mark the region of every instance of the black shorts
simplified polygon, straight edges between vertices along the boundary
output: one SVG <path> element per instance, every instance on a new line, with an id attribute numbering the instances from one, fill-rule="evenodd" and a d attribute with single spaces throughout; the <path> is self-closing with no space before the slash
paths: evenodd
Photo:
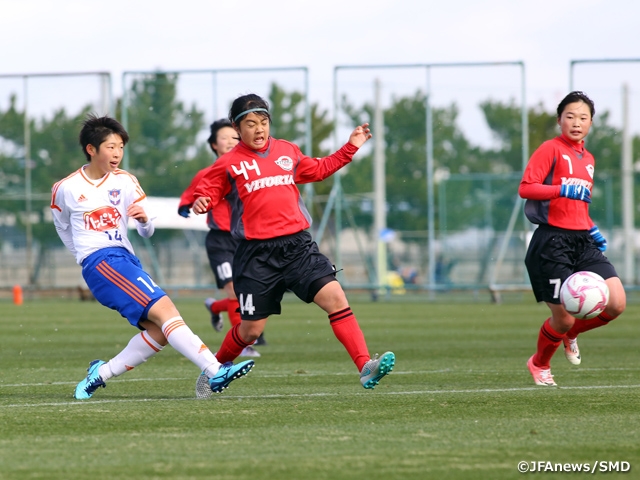
<path id="1" fill-rule="evenodd" d="M 547 225 L 540 225 L 534 232 L 525 258 L 525 262 L 535 297 L 538 302 L 543 301 L 554 304 L 560 304 L 559 292 L 562 282 L 572 274 L 579 271 L 588 271 L 596 273 L 606 279 L 618 276 L 615 269 L 608 259 L 596 246 L 592 237 L 587 230 L 575 231 L 558 228 Z"/>
<path id="2" fill-rule="evenodd" d="M 335 268 L 328 258 L 320 252 L 317 245 L 306 230 L 296 234 L 265 240 L 244 240 L 239 243 L 233 263 L 234 275 L 234 289 L 240 303 L 240 311 L 242 320 L 257 320 L 265 318 L 272 314 L 281 314 L 281 301 L 285 292 L 290 290 L 307 303 L 311 303 L 316 294 L 326 283 L 335 280 Z"/>
<path id="3" fill-rule="evenodd" d="M 229 232 L 211 229 L 208 233 L 205 240 L 205 245 L 210 265 L 216 279 L 217 286 L 220 290 L 228 283 L 232 281 L 232 266 L 234 254 L 238 244 L 238 240 L 234 239 Z"/>

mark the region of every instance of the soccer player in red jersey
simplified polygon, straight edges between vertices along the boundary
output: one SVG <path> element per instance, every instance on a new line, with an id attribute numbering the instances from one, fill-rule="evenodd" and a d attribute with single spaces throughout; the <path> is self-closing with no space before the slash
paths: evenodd
<path id="1" fill-rule="evenodd" d="M 230 109 L 229 118 L 240 137 L 239 144 L 207 170 L 195 190 L 193 212 L 202 214 L 226 198 L 231 206 L 231 234 L 240 241 L 233 260 L 234 286 L 239 303 L 242 322 L 229 331 L 216 355 L 220 362 L 234 360 L 245 347 L 252 344 L 263 331 L 269 315 L 281 313 L 281 301 L 286 290 L 290 290 L 307 303 L 314 302 L 327 312 L 333 332 L 348 352 L 360 373 L 360 382 L 365 389 L 373 388 L 394 367 L 395 357 L 392 351 L 371 359 L 364 336 L 342 288 L 335 276 L 335 268 L 326 256 L 322 254 L 308 232 L 311 217 L 302 200 L 297 184 L 321 181 L 349 163 L 357 151 L 371 136 L 368 124 L 357 126 L 344 146 L 328 157 L 312 158 L 303 154 L 297 145 L 270 136 L 270 115 L 267 102 L 257 95 L 249 94 L 237 98 Z"/>
<path id="2" fill-rule="evenodd" d="M 533 153 L 523 175 L 519 190 L 520 197 L 526 199 L 525 214 L 530 221 L 538 226 L 532 237 L 525 260 L 536 300 L 545 302 L 551 310 L 551 317 L 544 322 L 539 333 L 536 352 L 526 363 L 536 385 L 556 386 L 550 371 L 550 360 L 559 346 L 564 343 L 565 355 L 570 363 L 577 365 L 582 362 L 577 342 L 578 334 L 605 325 L 622 314 L 626 306 L 625 291 L 614 267 L 603 253 L 608 248 L 605 238 L 591 219 L 588 210 L 593 187 L 595 159 L 585 148 L 584 138 L 588 135 L 595 112 L 593 101 L 582 92 L 575 91 L 568 94 L 557 106 L 557 121 L 562 133 L 557 137 L 545 142 Z M 577 320 L 564 309 L 559 298 L 560 287 L 566 278 L 578 271 L 591 271 L 603 277 L 610 291 L 609 303 L 601 314 L 590 320 Z"/>
<path id="3" fill-rule="evenodd" d="M 226 298 L 219 300 L 210 297 L 205 300 L 205 307 L 211 316 L 211 322 L 215 331 L 223 331 L 223 322 L 220 312 L 226 311 L 232 327 L 241 321 L 238 310 L 239 306 L 233 287 L 232 272 L 232 260 L 238 241 L 231 236 L 230 229 L 230 211 L 227 200 L 223 200 L 207 212 L 207 223 L 210 229 L 205 240 L 205 245 L 210 266 L 215 276 L 218 289 L 224 290 Z M 238 137 L 229 120 L 221 119 L 211 123 L 208 143 L 214 154 L 218 157 L 230 151 L 238 142 Z M 193 204 L 193 193 L 200 180 L 208 168 L 207 166 L 196 174 L 190 184 L 181 196 L 178 211 L 181 216 L 188 218 Z M 247 346 L 242 352 L 240 356 L 251 357 L 259 357 L 260 353 L 251 346 Z M 264 342 L 264 336 L 258 340 Z"/>

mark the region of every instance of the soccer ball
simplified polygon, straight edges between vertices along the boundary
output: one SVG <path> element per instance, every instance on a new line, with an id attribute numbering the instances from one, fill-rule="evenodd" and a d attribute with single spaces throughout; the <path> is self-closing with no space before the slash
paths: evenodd
<path id="1" fill-rule="evenodd" d="M 578 319 L 588 319 L 593 318 L 600 314 L 605 308 L 609 300 L 609 289 L 604 279 L 599 275 L 595 273 L 586 271 L 581 271 L 575 273 L 568 277 L 562 285 L 560 291 L 560 300 L 566 311 Z"/>

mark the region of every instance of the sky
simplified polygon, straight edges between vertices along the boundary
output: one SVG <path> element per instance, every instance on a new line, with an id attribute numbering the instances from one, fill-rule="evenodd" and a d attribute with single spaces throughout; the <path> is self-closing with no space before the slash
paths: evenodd
<path id="1" fill-rule="evenodd" d="M 327 0 L 312 2 L 301 0 L 242 1 L 192 0 L 111 0 L 103 3 L 92 0 L 0 0 L 0 108 L 6 103 L 5 85 L 11 81 L 1 75 L 108 71 L 111 75 L 113 95 L 122 96 L 123 72 L 163 70 L 250 70 L 242 75 L 218 75 L 218 88 L 234 96 L 263 88 L 248 79 L 275 75 L 256 70 L 278 67 L 302 69 L 276 73 L 278 81 L 288 79 L 297 88 L 307 83 L 310 100 L 332 112 L 336 91 L 367 102 L 375 99 L 375 79 L 380 82 L 382 104 L 389 103 L 391 98 L 429 85 L 434 104 L 455 101 L 465 113 L 465 128 L 480 141 L 485 135 L 475 105 L 487 97 L 543 105 L 551 112 L 570 87 L 570 65 L 573 60 L 640 59 L 640 3 L 635 0 L 540 0 L 532 3 L 509 0 L 419 0 L 369 1 Z M 574 88 L 584 90 L 594 98 L 597 110 L 609 109 L 621 118 L 621 91 L 623 83 L 629 83 L 633 129 L 640 130 L 640 62 L 588 63 L 574 65 Z M 43 105 L 65 89 L 54 82 L 40 87 L 47 94 L 29 93 L 31 103 Z M 224 116 L 227 106 L 215 99 L 209 113 L 213 116 Z M 205 86 L 183 86 L 186 97 L 212 82 L 207 79 Z M 80 96 L 85 87 L 73 86 L 74 95 Z M 484 65 L 496 62 L 508 64 L 494 67 Z M 268 91 L 254 91 L 266 97 Z M 441 65 L 427 69 L 425 65 Z"/>

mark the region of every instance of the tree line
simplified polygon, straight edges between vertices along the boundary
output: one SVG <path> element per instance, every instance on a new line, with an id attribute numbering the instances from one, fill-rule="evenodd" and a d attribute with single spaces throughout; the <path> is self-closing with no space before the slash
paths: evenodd
<path id="1" fill-rule="evenodd" d="M 490 195 L 492 229 L 504 229 L 516 199 L 518 181 L 513 179 L 522 171 L 522 136 L 521 107 L 514 101 L 504 102 L 488 99 L 479 105 L 497 146 L 489 148 L 472 145 L 458 125 L 459 109 L 455 103 L 432 109 L 434 158 L 438 179 L 469 177 L 469 181 L 446 182 L 446 196 L 438 195 L 438 190 L 445 192 L 445 182 L 436 183 L 436 199 L 457 206 L 446 211 L 446 226 L 442 208 L 437 210 L 436 227 L 459 231 L 472 226 L 487 227 L 487 195 Z M 129 92 L 128 127 L 131 140 L 127 148 L 129 170 L 137 176 L 149 196 L 178 197 L 197 171 L 211 164 L 212 154 L 202 137 L 211 121 L 196 104 L 186 105 L 177 96 L 178 75 L 158 72 L 134 81 Z M 412 94 L 392 99 L 391 105 L 383 111 L 387 177 L 388 227 L 399 231 L 418 231 L 427 229 L 426 167 L 426 94 L 419 90 Z M 59 245 L 51 224 L 44 221 L 52 184 L 78 168 L 85 162 L 77 141 L 80 125 L 93 106 L 87 105 L 78 112 L 68 112 L 63 106 L 47 118 L 28 118 L 32 138 L 30 167 L 34 210 L 40 220 L 33 225 L 33 235 L 43 244 Z M 0 218 L 15 215 L 17 228 L 23 226 L 25 179 L 24 111 L 18 110 L 14 94 L 5 110 L 0 110 Z M 273 122 L 272 135 L 295 142 L 316 158 L 331 153 L 326 146 L 334 130 L 334 119 L 316 103 L 311 105 L 311 146 L 307 148 L 304 95 L 296 91 L 287 91 L 273 83 L 268 94 Z M 372 225 L 373 153 L 358 156 L 341 178 L 345 202 L 356 225 L 367 228 Z M 597 113 L 587 144 L 597 161 L 596 177 L 613 183 L 614 192 L 620 183 L 621 131 L 611 125 L 609 112 Z M 558 134 L 555 112 L 547 112 L 541 103 L 527 109 L 530 150 Z M 343 96 L 340 109 L 354 122 L 372 121 L 374 109 L 373 104 L 353 105 Z M 335 180 L 330 178 L 313 186 L 316 200 L 312 213 L 316 221 L 323 215 L 324 202 Z M 604 216 L 604 190 L 598 179 L 593 194 L 592 217 Z M 115 117 L 122 118 L 122 99 L 117 99 Z M 619 222 L 621 208 L 618 204 L 614 210 L 614 221 Z M 634 136 L 634 152 L 640 151 L 640 137 Z M 161 232 L 160 236 L 170 236 L 172 232 Z"/>

